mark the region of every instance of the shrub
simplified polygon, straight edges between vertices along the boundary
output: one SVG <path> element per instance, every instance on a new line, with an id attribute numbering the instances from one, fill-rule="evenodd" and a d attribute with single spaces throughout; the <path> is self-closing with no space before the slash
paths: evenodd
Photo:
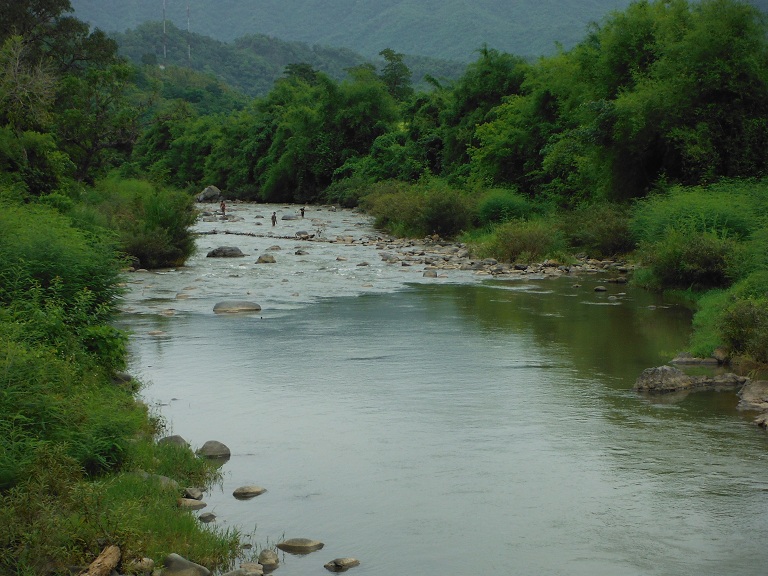
<path id="1" fill-rule="evenodd" d="M 478 203 L 478 220 L 481 225 L 504 222 L 512 220 L 526 220 L 531 218 L 537 211 L 535 206 L 527 197 L 513 190 L 499 189 L 492 189 L 483 194 Z"/>
<path id="2" fill-rule="evenodd" d="M 721 317 L 720 328 L 725 346 L 735 355 L 744 356 L 761 363 L 768 363 L 768 298 L 761 298 L 737 299 L 728 305 Z"/>
<path id="3" fill-rule="evenodd" d="M 726 287 L 731 283 L 736 273 L 735 266 L 739 258 L 739 248 L 734 240 L 713 232 L 702 232 L 691 228 L 671 229 L 666 236 L 657 242 L 647 242 L 641 246 L 641 262 L 650 269 L 653 283 L 655 288 L 671 288 L 699 290 Z"/>
<path id="4" fill-rule="evenodd" d="M 582 251 L 595 258 L 605 258 L 632 252 L 636 247 L 635 237 L 630 228 L 630 213 L 628 208 L 622 205 L 610 203 L 603 203 L 591 205 L 585 205 L 564 213 L 561 218 L 561 228 L 570 247 L 578 251 Z"/>
<path id="5" fill-rule="evenodd" d="M 87 291 L 93 295 L 84 314 L 93 314 L 111 311 L 118 289 L 119 262 L 115 242 L 105 231 L 86 233 L 72 226 L 71 221 L 54 210 L 43 206 L 22 206 L 4 205 L 0 211 L 0 301 L 7 304 L 16 300 L 27 301 L 40 294 L 34 291 L 38 287 L 46 293 L 42 298 L 57 297 L 66 305 L 76 302 L 77 295 Z"/>
<path id="6" fill-rule="evenodd" d="M 505 223 L 495 228 L 490 238 L 476 249 L 482 256 L 493 257 L 501 261 L 528 263 L 542 259 L 546 256 L 564 252 L 565 244 L 563 235 L 553 221 L 543 218 L 525 222 L 517 221 Z"/>
<path id="7" fill-rule="evenodd" d="M 641 242 L 654 242 L 662 240 L 670 230 L 684 228 L 700 232 L 716 232 L 738 240 L 749 237 L 752 232 L 760 228 L 762 223 L 762 212 L 753 189 L 755 185 L 735 181 L 727 181 L 708 187 L 674 187 L 669 194 L 653 196 L 638 203 L 635 208 L 631 225 L 635 237 Z"/>
<path id="8" fill-rule="evenodd" d="M 371 187 L 371 192 L 361 200 L 361 206 L 375 217 L 377 226 L 401 236 L 423 236 L 429 234 L 436 234 L 446 237 L 453 237 L 470 225 L 473 207 L 471 201 L 460 191 L 446 185 L 441 181 L 436 180 L 413 185 L 390 181 L 376 184 Z"/>
<path id="9" fill-rule="evenodd" d="M 194 237 L 189 229 L 196 219 L 193 197 L 181 191 L 159 187 L 146 181 L 132 179 L 126 180 L 113 176 L 99 182 L 89 198 L 89 204 L 103 215 L 109 227 L 117 231 L 121 247 L 126 253 L 139 260 L 143 267 L 155 268 L 181 265 L 195 251 Z"/>

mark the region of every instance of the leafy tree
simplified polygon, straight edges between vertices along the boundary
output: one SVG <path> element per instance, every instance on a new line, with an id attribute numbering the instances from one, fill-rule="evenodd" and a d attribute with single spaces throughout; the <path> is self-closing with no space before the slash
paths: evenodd
<path id="1" fill-rule="evenodd" d="M 68 75 L 62 82 L 57 105 L 56 129 L 61 143 L 76 165 L 75 177 L 79 180 L 93 181 L 96 175 L 128 158 L 138 132 L 137 119 L 140 111 L 128 103 L 126 96 L 132 73 L 131 68 L 123 63 L 103 69 L 88 69 L 83 76 Z"/>
<path id="2" fill-rule="evenodd" d="M 413 89 L 411 85 L 411 72 L 404 60 L 404 55 L 396 52 L 389 48 L 387 48 L 378 53 L 384 58 L 386 63 L 383 67 L 379 76 L 381 80 L 386 86 L 389 93 L 394 99 L 401 102 L 407 100 L 413 93 Z"/>

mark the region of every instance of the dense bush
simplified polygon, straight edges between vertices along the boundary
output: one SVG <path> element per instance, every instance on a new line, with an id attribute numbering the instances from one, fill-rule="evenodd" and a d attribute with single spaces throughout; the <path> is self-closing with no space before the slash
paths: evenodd
<path id="1" fill-rule="evenodd" d="M 540 218 L 528 221 L 513 221 L 502 224 L 493 229 L 489 237 L 474 244 L 476 251 L 482 256 L 495 258 L 501 261 L 512 262 L 529 263 L 542 260 L 546 257 L 560 256 L 566 248 L 565 240 L 555 221 L 548 218 Z"/>
<path id="2" fill-rule="evenodd" d="M 375 217 L 377 226 L 399 235 L 415 237 L 435 234 L 445 237 L 453 237 L 470 226 L 472 218 L 473 205 L 470 199 L 461 191 L 451 187 L 439 180 L 419 182 L 413 185 L 391 181 L 373 185 L 369 194 L 361 200 L 361 205 Z"/>
<path id="3" fill-rule="evenodd" d="M 725 346 L 735 355 L 747 357 L 759 363 L 768 363 L 768 298 L 738 299 L 728 305 L 722 316 L 720 328 Z"/>
<path id="4" fill-rule="evenodd" d="M 196 220 L 193 197 L 181 191 L 159 187 L 147 181 L 132 179 L 124 180 L 113 176 L 99 182 L 88 198 L 88 206 L 100 214 L 107 226 L 116 231 L 122 251 L 139 260 L 142 267 L 155 268 L 181 265 L 194 251 L 194 237 L 189 228 Z M 86 218 L 87 209 L 81 208 L 79 218 Z"/>
<path id="5" fill-rule="evenodd" d="M 480 225 L 486 225 L 492 223 L 504 222 L 512 220 L 527 220 L 537 212 L 537 207 L 525 196 L 513 190 L 501 189 L 491 189 L 483 194 L 478 201 L 477 213 Z"/>
<path id="6" fill-rule="evenodd" d="M 611 203 L 582 206 L 570 211 L 564 212 L 560 218 L 561 226 L 567 242 L 573 251 L 581 251 L 594 258 L 603 258 L 626 254 L 632 252 L 636 247 L 635 237 L 630 228 L 630 222 L 629 211 L 625 205 Z"/>
<path id="7" fill-rule="evenodd" d="M 659 288 L 669 288 L 699 290 L 726 287 L 731 284 L 738 272 L 736 268 L 739 258 L 739 247 L 734 240 L 714 232 L 702 232 L 690 229 L 683 228 L 668 230 L 666 237 L 658 242 L 641 245 L 641 262 L 650 270 L 655 286 Z"/>
<path id="8" fill-rule="evenodd" d="M 663 239 L 669 230 L 683 228 L 700 232 L 716 231 L 720 234 L 740 240 L 749 237 L 752 232 L 761 227 L 764 201 L 759 201 L 760 195 L 755 194 L 755 184 L 735 181 L 725 181 L 719 184 L 708 187 L 675 187 L 667 194 L 652 196 L 645 200 L 638 202 L 634 210 L 631 227 L 636 238 L 642 242 L 655 242 Z"/>

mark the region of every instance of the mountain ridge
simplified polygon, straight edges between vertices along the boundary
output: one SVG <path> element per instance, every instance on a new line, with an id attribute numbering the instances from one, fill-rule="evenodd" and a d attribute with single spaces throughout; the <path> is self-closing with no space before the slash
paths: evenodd
<path id="1" fill-rule="evenodd" d="M 559 45 L 569 47 L 582 39 L 590 22 L 601 20 L 611 12 L 624 9 L 631 0 L 475 0 L 382 0 L 376 3 L 352 0 L 221 0 L 215 3 L 197 0 L 166 0 L 166 18 L 182 29 L 187 30 L 187 5 L 189 9 L 191 30 L 226 42 L 248 34 L 263 34 L 286 40 L 351 49 L 370 59 L 386 47 L 402 53 L 468 62 L 475 59 L 478 50 L 485 46 L 529 58 L 554 53 Z M 148 20 L 162 21 L 164 4 L 157 0 L 128 0 L 118 3 L 101 0 L 71 0 L 75 16 L 108 32 L 123 32 Z"/>

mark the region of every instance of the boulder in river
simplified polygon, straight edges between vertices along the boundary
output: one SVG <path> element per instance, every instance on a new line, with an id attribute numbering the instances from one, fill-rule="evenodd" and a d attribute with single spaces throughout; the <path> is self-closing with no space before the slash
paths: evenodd
<path id="1" fill-rule="evenodd" d="M 217 257 L 222 258 L 243 257 L 246 255 L 238 247 L 226 246 L 222 246 L 216 248 L 212 250 L 207 253 L 207 257 L 212 258 Z"/>
<path id="2" fill-rule="evenodd" d="M 343 572 L 353 567 L 361 565 L 360 564 L 359 560 L 350 557 L 338 558 L 331 561 L 325 564 L 324 567 L 328 570 L 334 572 Z"/>
<path id="3" fill-rule="evenodd" d="M 210 571 L 205 567 L 192 562 L 177 554 L 173 553 L 167 556 L 164 561 L 164 566 L 161 572 L 162 576 L 210 576 Z"/>
<path id="4" fill-rule="evenodd" d="M 230 449 L 224 444 L 218 441 L 210 440 L 205 442 L 203 446 L 199 448 L 196 452 L 199 456 L 212 459 L 229 458 L 231 454 Z"/>
<path id="5" fill-rule="evenodd" d="M 206 202 L 214 202 L 218 200 L 222 195 L 221 190 L 217 187 L 213 185 L 209 185 L 201 192 L 197 195 L 196 200 L 201 203 Z"/>
<path id="6" fill-rule="evenodd" d="M 275 257 L 271 254 L 263 254 L 258 257 L 258 258 L 256 262 L 258 264 L 262 264 L 266 263 L 268 264 L 272 264 L 276 263 L 276 261 Z"/>
<path id="7" fill-rule="evenodd" d="M 666 366 L 645 369 L 637 379 L 634 386 L 635 390 L 644 392 L 661 393 L 675 392 L 697 388 L 713 388 L 717 389 L 741 387 L 750 379 L 730 373 L 713 376 L 691 376 L 674 367 Z"/>
<path id="8" fill-rule="evenodd" d="M 258 563 L 262 565 L 265 571 L 273 571 L 278 567 L 279 563 L 279 558 L 277 553 L 272 549 L 263 549 L 259 554 L 258 559 Z"/>
<path id="9" fill-rule="evenodd" d="M 282 551 L 294 554 L 307 554 L 323 548 L 324 544 L 320 541 L 304 538 L 292 538 L 279 543 L 276 546 Z"/>
<path id="10" fill-rule="evenodd" d="M 764 380 L 755 380 L 745 384 L 738 394 L 740 398 L 738 408 L 742 410 L 749 410 L 764 411 L 768 410 L 768 381 Z"/>
<path id="11" fill-rule="evenodd" d="M 238 488 L 233 491 L 233 496 L 238 499 L 249 499 L 255 497 L 264 493 L 266 489 L 259 486 L 252 485 L 246 485 Z"/>
<path id="12" fill-rule="evenodd" d="M 216 304 L 213 309 L 214 313 L 232 313 L 253 312 L 257 312 L 261 310 L 261 306 L 256 303 L 248 301 L 223 301 Z"/>

